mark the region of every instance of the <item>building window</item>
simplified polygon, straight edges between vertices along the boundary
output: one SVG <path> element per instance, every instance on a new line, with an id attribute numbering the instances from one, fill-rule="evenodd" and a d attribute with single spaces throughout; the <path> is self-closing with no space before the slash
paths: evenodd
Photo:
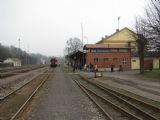
<path id="1" fill-rule="evenodd" d="M 95 49 L 91 49 L 92 54 L 93 53 L 96 53 L 98 51 Z"/>
<path id="2" fill-rule="evenodd" d="M 94 53 L 109 53 L 110 51 L 110 49 L 91 49 L 91 52 Z"/>
<path id="3" fill-rule="evenodd" d="M 98 58 L 94 58 L 94 62 L 98 62 Z"/>
<path id="4" fill-rule="evenodd" d="M 105 62 L 109 61 L 109 58 L 105 58 L 103 59 L 104 61 Z"/>
<path id="5" fill-rule="evenodd" d="M 119 59 L 117 58 L 113 58 L 113 61 L 117 61 Z"/>
<path id="6" fill-rule="evenodd" d="M 132 60 L 132 62 L 136 62 L 136 60 Z"/>
<path id="7" fill-rule="evenodd" d="M 111 52 L 118 52 L 118 49 L 114 48 L 113 49 L 112 47 Z"/>
<path id="8" fill-rule="evenodd" d="M 123 48 L 119 49 L 119 52 L 128 52 L 128 49 L 121 49 Z"/>
<path id="9" fill-rule="evenodd" d="M 110 49 L 97 49 L 97 52 L 100 53 L 109 53 L 110 51 Z"/>
<path id="10" fill-rule="evenodd" d="M 128 61 L 128 58 L 123 58 L 123 62 L 122 60 L 124 66 L 125 65 L 126 65 Z"/>

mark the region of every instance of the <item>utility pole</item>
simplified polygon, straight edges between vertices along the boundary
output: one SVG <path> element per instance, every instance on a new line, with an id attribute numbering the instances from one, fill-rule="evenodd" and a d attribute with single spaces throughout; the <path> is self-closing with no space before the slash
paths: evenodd
<path id="1" fill-rule="evenodd" d="M 82 47 L 83 47 L 83 23 L 81 23 L 81 27 L 82 35 Z M 82 67 L 83 69 L 84 59 L 84 53 L 83 48 L 82 49 L 82 53 L 83 51 L 82 58 Z"/>
<path id="2" fill-rule="evenodd" d="M 25 65 L 29 64 L 28 63 L 28 61 L 27 58 L 28 60 L 27 55 L 27 51 L 25 47 Z"/>
<path id="3" fill-rule="evenodd" d="M 68 73 L 69 71 L 69 63 L 70 65 L 69 58 L 69 48 L 67 48 L 68 54 Z"/>
<path id="4" fill-rule="evenodd" d="M 20 43 L 21 39 L 20 38 L 18 40 L 19 48 L 18 55 L 20 60 Z"/>
<path id="5" fill-rule="evenodd" d="M 81 23 L 81 27 L 82 35 L 82 46 L 83 44 L 83 23 Z"/>
<path id="6" fill-rule="evenodd" d="M 29 44 L 27 45 L 28 51 L 28 64 L 30 64 L 30 51 Z"/>
<path id="7" fill-rule="evenodd" d="M 118 17 L 118 32 L 119 30 L 119 23 L 120 17 Z"/>

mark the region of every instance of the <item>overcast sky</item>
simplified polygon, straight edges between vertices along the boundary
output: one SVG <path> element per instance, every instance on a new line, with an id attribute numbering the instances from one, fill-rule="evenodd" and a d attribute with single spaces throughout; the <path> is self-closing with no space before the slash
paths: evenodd
<path id="1" fill-rule="evenodd" d="M 0 42 L 4 45 L 13 45 L 18 47 L 18 39 L 21 38 L 21 48 L 24 50 L 29 50 L 30 52 L 53 56 L 62 56 L 64 53 L 64 48 L 67 40 L 72 37 L 77 37 L 81 39 L 81 23 L 83 23 L 84 31 L 84 43 L 94 43 L 100 40 L 103 36 L 112 34 L 117 28 L 117 19 L 120 15 L 120 29 L 127 27 L 132 29 L 134 26 L 135 16 L 140 16 L 144 14 L 144 9 L 147 0 L 0 0 Z"/>

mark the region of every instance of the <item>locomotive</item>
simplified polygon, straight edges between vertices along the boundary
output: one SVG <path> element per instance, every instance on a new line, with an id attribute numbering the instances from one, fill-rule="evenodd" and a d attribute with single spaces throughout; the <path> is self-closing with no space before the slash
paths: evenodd
<path id="1" fill-rule="evenodd" d="M 57 59 L 53 58 L 51 58 L 50 63 L 50 67 L 57 67 Z"/>

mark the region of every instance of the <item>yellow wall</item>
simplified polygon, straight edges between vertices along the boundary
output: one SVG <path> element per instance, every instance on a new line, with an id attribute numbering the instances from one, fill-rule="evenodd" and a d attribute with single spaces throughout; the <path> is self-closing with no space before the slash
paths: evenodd
<path id="1" fill-rule="evenodd" d="M 97 44 L 121 44 L 128 45 L 128 42 L 130 42 L 132 47 L 135 48 L 131 50 L 133 51 L 137 51 L 137 49 L 136 45 L 137 47 L 136 42 L 136 35 L 133 31 L 129 30 L 126 26 L 126 28 L 124 28 L 118 32 L 116 32 L 112 35 L 107 38 L 105 38 L 100 42 Z"/>
<path id="2" fill-rule="evenodd" d="M 140 62 L 138 57 L 132 57 L 131 60 L 131 69 L 134 69 L 132 70 L 136 69 L 140 69 Z M 160 58 L 150 58 L 148 59 L 153 59 L 153 69 L 159 69 L 160 62 Z M 147 58 L 146 57 L 146 59 L 147 59 Z M 134 62 L 135 61 L 137 62 Z"/>
<path id="3" fill-rule="evenodd" d="M 119 43 L 117 44 L 122 43 L 126 43 L 131 42 L 132 43 L 136 43 L 135 34 L 135 33 L 131 31 L 127 28 L 125 28 L 119 31 L 120 32 L 115 33 L 109 37 L 104 39 L 100 44 L 116 43 Z"/>
<path id="4" fill-rule="evenodd" d="M 140 69 L 140 62 L 138 57 L 132 57 L 131 60 L 131 69 Z"/>
<path id="5" fill-rule="evenodd" d="M 159 61 L 160 63 L 160 58 L 154 58 L 153 61 L 153 68 L 155 69 L 159 69 L 159 63 L 160 65 Z"/>

